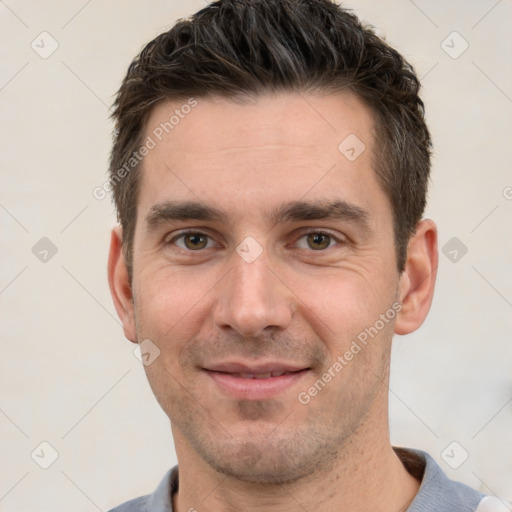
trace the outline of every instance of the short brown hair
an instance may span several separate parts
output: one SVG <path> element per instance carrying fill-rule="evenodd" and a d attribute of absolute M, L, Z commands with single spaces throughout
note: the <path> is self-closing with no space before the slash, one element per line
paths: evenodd
<path fill-rule="evenodd" d="M 115 204 L 123 230 L 123 249 L 130 273 L 132 262 L 132 247 L 136 221 L 140 165 L 136 165 L 119 180 L 119 172 L 142 144 L 146 122 L 155 105 L 162 100 L 183 100 L 218 95 L 229 98 L 281 91 L 351 91 L 370 107 L 375 117 L 376 135 L 374 166 L 377 177 L 392 206 L 397 264 L 399 271 L 404 270 L 408 242 L 424 212 L 430 168 L 431 138 L 424 119 L 424 105 L 418 95 L 420 85 L 411 65 L 395 50 L 388 45 L 369 28 L 363 26 L 355 15 L 330 0 L 217 0 L 187 19 L 179 20 L 171 29 L 152 40 L 132 62 L 116 97 L 113 114 L 116 127 L 110 163 L 110 176 Z"/>

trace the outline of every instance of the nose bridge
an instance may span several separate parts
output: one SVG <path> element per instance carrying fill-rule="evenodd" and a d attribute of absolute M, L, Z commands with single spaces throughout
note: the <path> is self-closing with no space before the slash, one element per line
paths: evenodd
<path fill-rule="evenodd" d="M 254 337 L 260 335 L 268 327 L 285 329 L 290 322 L 292 315 L 292 307 L 290 294 L 273 273 L 269 259 L 263 252 L 253 259 L 244 257 L 243 244 L 241 253 L 240 246 L 230 259 L 231 270 L 220 289 L 215 314 L 215 322 L 218 327 L 226 328 L 230 327 L 246 337 Z M 254 257 L 253 247 L 248 251 Z"/>

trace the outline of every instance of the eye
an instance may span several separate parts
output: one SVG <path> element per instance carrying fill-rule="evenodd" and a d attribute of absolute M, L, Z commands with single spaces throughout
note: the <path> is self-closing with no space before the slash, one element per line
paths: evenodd
<path fill-rule="evenodd" d="M 311 249 L 317 251 L 325 250 L 335 245 L 340 242 L 334 236 L 328 233 L 324 232 L 310 232 L 300 237 L 297 243 L 297 247 L 304 249 Z"/>
<path fill-rule="evenodd" d="M 214 242 L 210 238 L 209 236 L 203 233 L 199 232 L 194 232 L 190 231 L 190 232 L 181 233 L 170 240 L 169 244 L 174 244 L 183 249 L 192 251 L 196 251 L 209 248 L 214 246 Z"/>

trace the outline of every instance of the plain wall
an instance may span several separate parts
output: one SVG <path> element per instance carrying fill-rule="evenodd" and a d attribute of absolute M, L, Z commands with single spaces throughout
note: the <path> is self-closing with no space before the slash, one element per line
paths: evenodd
<path fill-rule="evenodd" d="M 108 108 L 131 60 L 146 42 L 172 25 L 175 20 L 205 6 L 204 0 L 8 1 L 0 2 L 0 173 L 1 265 L 0 269 L 1 347 L 0 441 L 1 445 L 0 511 L 103 511 L 125 500 L 152 491 L 166 470 L 176 462 L 168 420 L 155 401 L 131 343 L 125 340 L 107 287 L 106 264 L 110 228 L 116 223 L 110 199 L 94 199 L 92 189 L 105 183 L 112 128 Z M 392 443 L 427 450 L 450 476 L 486 493 L 512 499 L 511 265 L 512 259 L 512 178 L 511 174 L 512 106 L 512 1 L 354 0 L 346 3 L 409 59 L 422 79 L 424 98 L 435 147 L 427 216 L 438 223 L 441 255 L 435 299 L 428 320 L 415 334 L 394 339 L 390 400 Z M 45 31 L 59 44 L 57 50 L 45 60 L 31 47 L 32 41 L 40 53 L 48 52 L 54 44 Z M 450 468 L 446 454 L 461 461 L 465 450 L 469 457 L 456 469 Z M 46 440 L 58 453 L 58 459 L 46 470 L 37 465 L 51 462 L 52 449 L 42 443 Z"/>

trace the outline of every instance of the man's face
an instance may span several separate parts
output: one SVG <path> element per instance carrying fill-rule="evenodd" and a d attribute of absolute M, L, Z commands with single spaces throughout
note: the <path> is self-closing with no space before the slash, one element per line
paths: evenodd
<path fill-rule="evenodd" d="M 171 421 L 177 449 L 208 463 L 214 469 L 247 481 L 287 481 L 301 477 L 318 464 L 325 466 L 360 432 L 386 432 L 386 403 L 390 347 L 400 283 L 395 256 L 391 206 L 376 178 L 372 163 L 379 158 L 371 112 L 350 93 L 327 96 L 290 94 L 260 96 L 256 101 L 239 103 L 217 98 L 197 99 L 197 105 L 159 141 L 153 134 L 181 105 L 169 102 L 158 105 L 150 117 L 146 133 L 158 143 L 144 159 L 141 175 L 133 255 L 134 331 L 139 342 L 149 338 L 161 353 L 146 369 L 153 391 Z"/>

